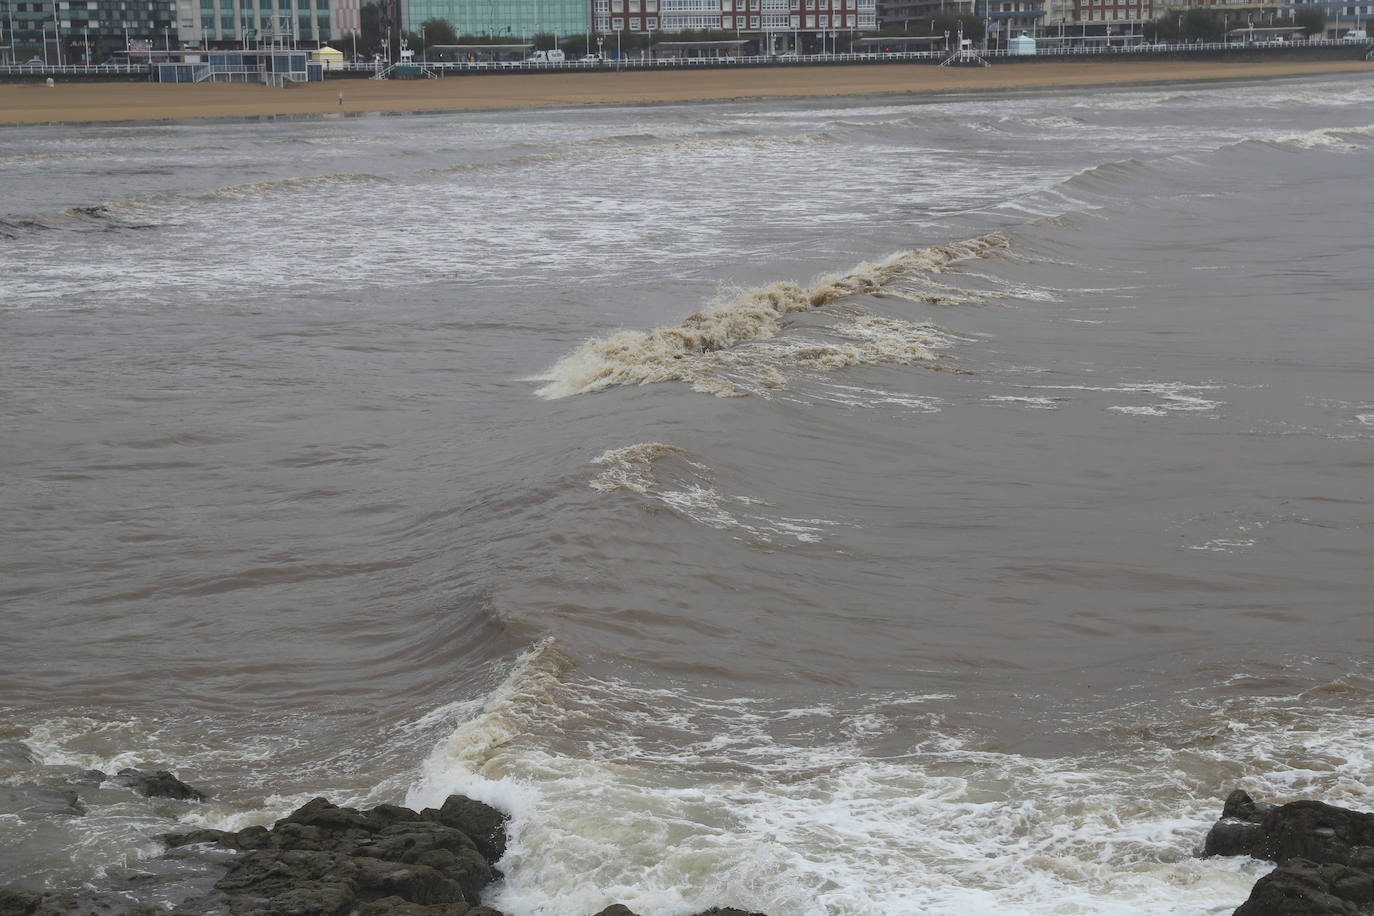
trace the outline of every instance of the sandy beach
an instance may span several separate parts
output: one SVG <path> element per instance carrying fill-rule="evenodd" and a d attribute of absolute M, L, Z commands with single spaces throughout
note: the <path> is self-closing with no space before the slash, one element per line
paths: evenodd
<path fill-rule="evenodd" d="M 355 114 L 366 112 L 447 111 L 773 97 L 895 95 L 959 91 L 1277 77 L 1308 74 L 1374 72 L 1374 63 L 1356 61 L 1190 62 L 1153 60 L 1121 62 L 1039 62 L 976 68 L 941 68 L 925 64 L 830 67 L 757 68 L 679 71 L 453 76 L 435 80 L 397 81 L 338 79 L 281 89 L 252 84 L 58 83 L 52 88 L 40 83 L 0 85 L 0 123 L 56 123 Z"/>

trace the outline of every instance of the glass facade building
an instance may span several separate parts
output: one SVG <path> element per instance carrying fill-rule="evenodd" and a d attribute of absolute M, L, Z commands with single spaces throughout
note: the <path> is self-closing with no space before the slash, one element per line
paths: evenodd
<path fill-rule="evenodd" d="M 135 44 L 144 48 L 160 48 L 168 44 L 175 46 L 178 38 L 172 0 L 10 0 L 0 0 L 0 47 L 8 47 L 7 55 L 17 64 L 36 58 L 52 64 L 98 63 L 114 52 Z"/>
<path fill-rule="evenodd" d="M 51 64 L 100 63 L 116 53 L 131 52 L 135 58 L 143 52 L 212 46 L 298 46 L 311 48 L 340 36 L 330 0 L 0 0 L 0 47 L 5 57 L 19 64 L 37 58 Z"/>
<path fill-rule="evenodd" d="M 400 0 L 401 28 L 419 33 L 422 22 L 435 18 L 446 20 L 458 35 L 489 36 L 504 36 L 513 40 L 530 38 L 535 34 L 552 33 L 561 40 L 570 35 L 586 33 L 589 25 L 589 8 L 587 0 Z"/>
<path fill-rule="evenodd" d="M 303 46 L 312 48 L 338 36 L 331 14 L 329 0 L 177 0 L 184 40 L 205 42 L 215 47 L 235 43 L 246 46 Z"/>

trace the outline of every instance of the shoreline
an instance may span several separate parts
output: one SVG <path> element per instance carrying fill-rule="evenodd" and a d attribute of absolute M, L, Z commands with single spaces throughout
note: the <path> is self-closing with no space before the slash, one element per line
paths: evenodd
<path fill-rule="evenodd" d="M 0 84 L 0 125 L 61 125 L 225 119 L 318 118 L 397 114 L 424 114 L 590 106 L 732 101 L 753 99 L 874 97 L 915 98 L 951 93 L 1071 88 L 1090 89 L 1204 82 L 1257 80 L 1314 75 L 1374 73 L 1374 62 L 1356 61 L 1149 61 L 1029 62 L 983 68 L 944 68 L 920 64 L 891 64 L 804 68 L 579 73 L 557 80 L 548 74 L 468 75 L 421 81 L 338 79 L 280 89 L 254 84 L 173 84 L 117 82 L 23 83 Z"/>

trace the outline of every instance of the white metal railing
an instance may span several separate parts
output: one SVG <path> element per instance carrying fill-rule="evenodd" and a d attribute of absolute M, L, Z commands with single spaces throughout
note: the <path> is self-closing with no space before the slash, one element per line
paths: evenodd
<path fill-rule="evenodd" d="M 606 68 L 643 69 L 780 64 L 829 64 L 863 62 L 940 61 L 948 57 L 952 49 L 939 48 L 927 51 L 865 51 L 813 54 L 762 55 L 727 57 L 625 57 L 618 61 L 608 58 L 596 61 L 570 59 L 562 62 L 500 61 L 417 62 L 423 69 L 437 74 L 495 70 L 560 71 Z M 1199 42 L 1150 45 L 1139 39 L 1125 44 L 1120 36 L 1113 36 L 1115 43 L 1107 45 L 1104 37 L 1074 35 L 1068 32 L 1062 37 L 1052 34 L 1039 37 L 1035 54 L 1037 58 L 1143 56 L 1234 50 L 1263 52 L 1302 47 L 1348 47 L 1360 45 L 1374 48 L 1369 42 L 1352 42 L 1341 39 L 1300 39 L 1273 45 L 1232 42 Z M 73 65 L 0 64 L 0 76 L 148 75 L 149 64 L 127 64 Z M 392 66 L 359 61 L 336 64 L 331 69 L 373 74 L 381 79 L 391 75 Z M 260 76 L 260 71 L 216 68 L 210 79 L 247 75 Z M 978 55 L 989 58 L 1021 57 L 1009 49 L 983 50 L 975 46 Z M 806 30 L 777 29 L 775 35 Z M 1054 46 L 1061 39 L 1071 46 Z"/>
<path fill-rule="evenodd" d="M 500 70 L 534 71 L 604 69 L 650 69 L 749 66 L 773 64 L 828 64 L 861 62 L 944 61 L 954 49 L 938 48 L 926 51 L 863 51 L 813 54 L 761 55 L 726 57 L 649 57 L 627 56 L 618 61 L 610 58 L 590 61 L 570 59 L 562 62 L 492 61 L 427 62 L 422 65 L 440 74 Z M 1061 38 L 1056 35 L 1041 36 L 1034 56 L 1041 58 L 1147 56 L 1230 50 L 1276 51 L 1296 47 L 1349 46 L 1354 43 L 1338 39 L 1289 40 L 1281 45 L 1248 45 L 1232 42 L 1205 42 L 1154 44 L 1112 36 L 1113 44 L 1107 45 L 1107 38 L 1066 34 L 1062 40 L 1073 46 L 1053 46 Z M 973 48 L 984 58 L 1019 58 L 1025 56 L 1008 49 Z M 375 64 L 369 62 L 343 63 L 343 69 L 359 72 L 375 72 Z M 803 30 L 780 29 L 777 34 Z"/>
<path fill-rule="evenodd" d="M 134 74 L 147 74 L 150 70 L 148 64 L 109 64 L 87 65 L 76 64 L 56 65 L 40 65 L 27 63 L 14 65 L 8 64 L 0 64 L 0 74 L 11 75 L 67 75 Z"/>

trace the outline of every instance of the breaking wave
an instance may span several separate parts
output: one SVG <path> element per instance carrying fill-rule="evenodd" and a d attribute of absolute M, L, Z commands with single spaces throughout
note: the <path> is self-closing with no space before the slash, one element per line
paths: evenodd
<path fill-rule="evenodd" d="M 537 392 L 548 399 L 593 392 L 617 386 L 676 380 L 690 382 L 695 390 L 726 396 L 757 392 L 784 384 L 783 369 L 834 369 L 866 362 L 927 359 L 936 340 L 933 327 L 862 315 L 832 328 L 844 341 L 833 343 L 774 346 L 750 355 L 747 361 L 729 359 L 733 348 L 777 337 L 785 315 L 815 310 L 852 295 L 903 292 L 889 288 L 893 283 L 920 273 L 937 273 L 957 261 L 988 257 L 1011 244 L 1003 234 L 995 233 L 963 242 L 898 253 L 876 263 L 863 263 L 847 274 L 826 276 L 808 288 L 787 281 L 752 289 L 688 317 L 678 325 L 649 331 L 622 331 L 608 338 L 590 340 L 535 380 L 547 382 Z"/>

